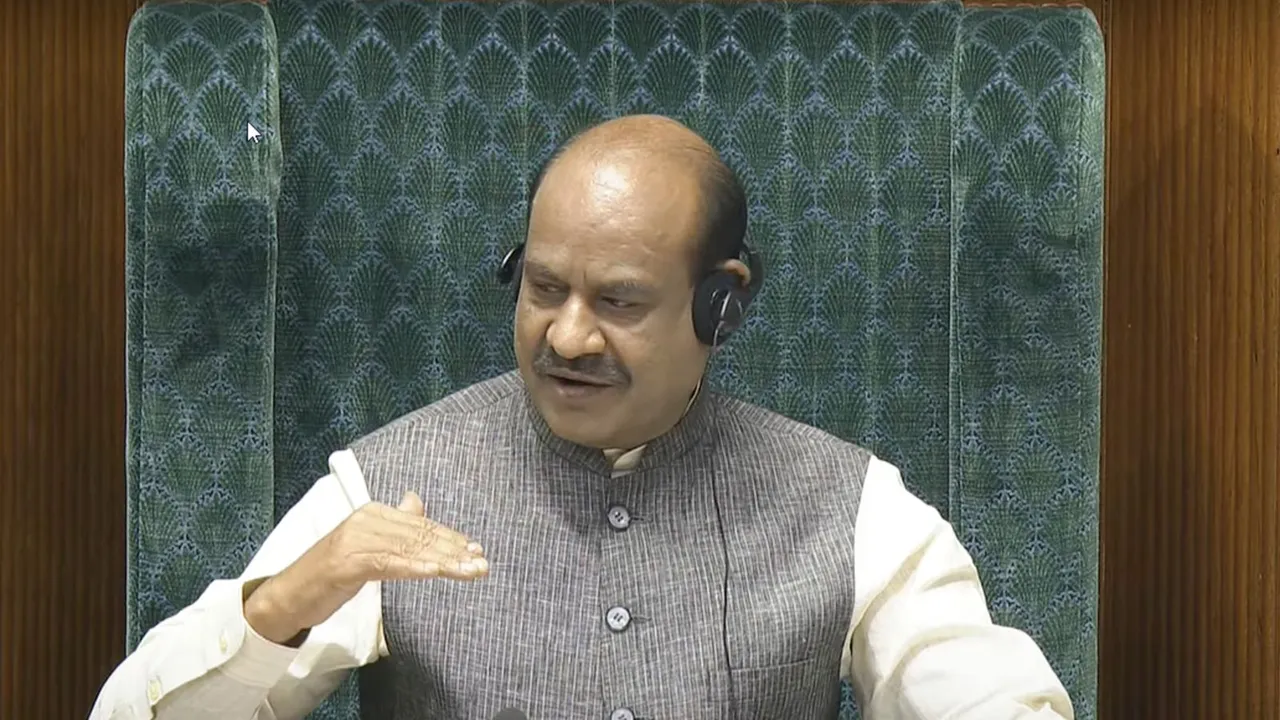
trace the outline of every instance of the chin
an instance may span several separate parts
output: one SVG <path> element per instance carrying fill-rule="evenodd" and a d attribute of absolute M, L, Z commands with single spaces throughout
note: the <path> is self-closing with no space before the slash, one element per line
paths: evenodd
<path fill-rule="evenodd" d="M 600 423 L 592 423 L 589 418 L 564 418 L 556 417 L 554 411 L 550 413 L 544 413 L 544 417 L 552 433 L 566 441 L 586 447 L 604 449 L 615 447 L 609 440 L 613 434 L 603 430 Z"/>
<path fill-rule="evenodd" d="M 592 412 L 586 408 L 566 406 L 559 402 L 555 398 L 539 397 L 535 393 L 534 400 L 535 406 L 552 433 L 562 439 L 578 445 L 602 449 L 613 447 L 609 442 L 613 434 L 613 423 L 598 411 Z"/>
<path fill-rule="evenodd" d="M 600 450 L 614 448 L 616 444 L 608 441 L 606 438 L 598 433 L 591 433 L 575 432 L 571 430 L 560 431 L 554 428 L 553 432 L 559 437 L 571 443 L 584 447 Z"/>

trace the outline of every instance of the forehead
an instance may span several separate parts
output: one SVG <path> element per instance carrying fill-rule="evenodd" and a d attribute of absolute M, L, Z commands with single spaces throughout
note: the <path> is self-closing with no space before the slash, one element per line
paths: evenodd
<path fill-rule="evenodd" d="M 701 208 L 697 185 L 689 181 L 689 172 L 664 172 L 659 168 L 646 171 L 606 164 L 558 168 L 538 192 L 530 212 L 525 259 L 532 266 L 541 266 L 569 280 L 599 278 L 654 281 L 667 279 L 675 269 L 680 280 L 685 278 L 701 228 Z"/>

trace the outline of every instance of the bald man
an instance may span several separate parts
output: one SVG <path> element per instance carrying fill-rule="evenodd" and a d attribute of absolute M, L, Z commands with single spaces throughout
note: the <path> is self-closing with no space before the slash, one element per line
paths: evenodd
<path fill-rule="evenodd" d="M 896 468 L 840 438 L 701 388 L 710 354 L 730 336 L 764 278 L 744 242 L 747 213 L 743 189 L 713 149 L 692 131 L 666 118 L 634 115 L 595 126 L 560 149 L 534 184 L 526 239 L 503 262 L 504 277 L 518 284 L 514 328 L 518 371 L 482 382 L 395 421 L 330 456 L 330 470 L 280 522 L 239 578 L 214 581 L 196 602 L 150 631 L 104 686 L 90 718 L 301 719 L 358 669 L 362 717 L 383 720 L 488 720 L 496 716 L 540 720 L 817 720 L 837 717 L 840 679 L 851 680 L 867 720 L 1028 720 L 1072 717 L 1071 702 L 1043 655 L 1026 634 L 992 624 L 972 561 L 939 514 L 906 491 Z"/>

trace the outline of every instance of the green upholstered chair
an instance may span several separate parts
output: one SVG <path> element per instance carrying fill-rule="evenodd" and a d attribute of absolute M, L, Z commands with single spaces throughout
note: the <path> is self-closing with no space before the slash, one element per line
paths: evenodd
<path fill-rule="evenodd" d="M 624 113 L 658 112 L 682 119 L 714 143 L 744 180 L 751 199 L 751 237 L 772 270 L 748 324 L 713 364 L 716 386 L 868 446 L 902 468 L 912 489 L 944 513 L 976 559 L 996 620 L 1027 630 L 1046 650 L 1084 719 L 1095 717 L 1104 62 L 1100 30 L 1086 9 L 964 8 L 958 3 L 497 3 L 282 0 L 264 4 L 171 2 L 142 6 L 131 25 L 127 54 L 129 633 L 131 647 L 154 623 L 189 603 L 212 578 L 237 575 L 271 526 L 326 468 L 327 453 L 408 410 L 511 367 L 510 298 L 493 280 L 499 257 L 522 236 L 528 181 L 556 144 L 587 124 Z M 350 681 L 315 716 L 355 717 L 356 689 Z M 850 695 L 843 718 L 857 713 Z"/>

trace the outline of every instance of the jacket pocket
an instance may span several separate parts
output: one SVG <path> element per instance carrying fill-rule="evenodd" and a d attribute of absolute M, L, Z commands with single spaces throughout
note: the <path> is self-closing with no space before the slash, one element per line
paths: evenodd
<path fill-rule="evenodd" d="M 840 697 L 838 660 L 834 668 L 815 656 L 806 659 L 768 666 L 735 669 L 731 671 L 732 685 L 731 690 L 733 711 L 732 720 L 814 720 L 836 718 Z"/>

